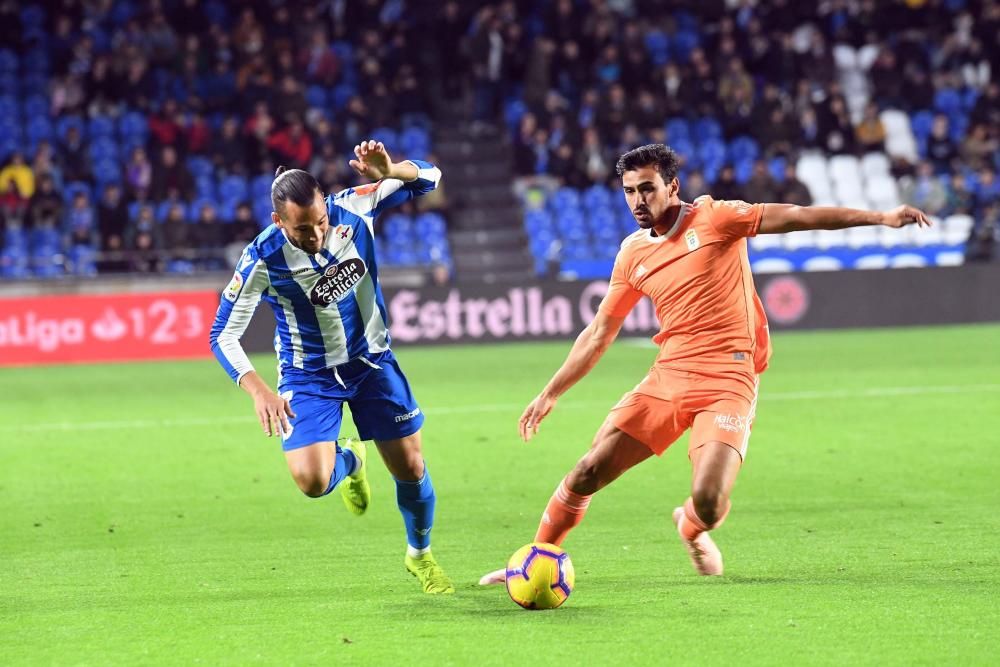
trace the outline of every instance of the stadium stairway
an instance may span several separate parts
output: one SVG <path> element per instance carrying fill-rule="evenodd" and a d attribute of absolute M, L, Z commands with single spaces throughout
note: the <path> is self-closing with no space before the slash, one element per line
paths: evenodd
<path fill-rule="evenodd" d="M 499 133 L 473 133 L 457 118 L 455 123 L 442 123 L 438 125 L 449 129 L 437 130 L 434 147 L 444 175 L 442 183 L 454 211 L 449 237 L 456 281 L 503 282 L 519 282 L 533 279 L 536 273 L 523 226 L 523 210 L 510 189 L 513 178 L 509 148 Z"/>

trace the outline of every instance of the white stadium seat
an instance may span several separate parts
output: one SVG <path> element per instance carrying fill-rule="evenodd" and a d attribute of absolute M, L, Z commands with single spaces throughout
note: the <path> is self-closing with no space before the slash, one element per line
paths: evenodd
<path fill-rule="evenodd" d="M 824 249 L 847 245 L 847 235 L 846 230 L 820 230 L 816 232 L 815 244 L 817 248 Z"/>
<path fill-rule="evenodd" d="M 829 159 L 828 167 L 831 179 L 837 182 L 842 182 L 847 181 L 860 182 L 860 171 L 859 162 L 856 157 L 847 155 L 835 155 Z"/>
<path fill-rule="evenodd" d="M 914 253 L 902 253 L 893 257 L 890 261 L 891 268 L 919 268 L 926 267 L 928 263 L 927 259 L 921 255 Z"/>
<path fill-rule="evenodd" d="M 889 248 L 894 247 L 912 245 L 914 241 L 912 235 L 913 227 L 906 227 L 897 229 L 888 227 L 881 226 L 876 228 L 878 237 L 879 245 Z"/>
<path fill-rule="evenodd" d="M 953 215 L 946 218 L 943 223 L 943 229 L 944 241 L 946 245 L 959 245 L 964 244 L 967 240 L 974 222 L 970 216 L 966 215 Z"/>
<path fill-rule="evenodd" d="M 909 118 L 906 113 L 898 110 L 889 109 L 881 112 L 880 116 L 886 131 L 886 152 L 891 157 L 902 157 L 914 163 L 918 160 L 916 141 L 912 133 Z"/>
<path fill-rule="evenodd" d="M 901 202 L 898 186 L 895 180 L 890 177 L 882 177 L 880 178 L 873 178 L 868 181 L 867 188 L 867 195 L 874 207 L 880 210 L 885 210 L 897 207 Z"/>
<path fill-rule="evenodd" d="M 959 250 L 949 250 L 938 252 L 935 257 L 935 263 L 939 266 L 959 266 L 964 264 L 964 253 Z"/>
<path fill-rule="evenodd" d="M 783 245 L 786 249 L 793 250 L 810 247 L 815 247 L 816 243 L 816 232 L 809 230 L 801 231 L 788 233 L 781 235 Z"/>
<path fill-rule="evenodd" d="M 879 237 L 876 228 L 868 226 L 866 227 L 855 227 L 847 229 L 847 246 L 856 248 L 879 245 Z"/>
<path fill-rule="evenodd" d="M 889 264 L 889 256 L 886 254 L 876 254 L 864 255 L 856 260 L 854 266 L 857 269 L 881 269 L 888 268 Z"/>
<path fill-rule="evenodd" d="M 834 189 L 834 193 L 840 205 L 852 208 L 869 208 L 868 200 L 859 181 L 840 181 L 835 184 Z"/>
<path fill-rule="evenodd" d="M 869 70 L 874 63 L 878 56 L 880 46 L 871 44 L 867 44 L 857 49 L 857 59 L 858 65 L 861 69 L 866 71 Z"/>
<path fill-rule="evenodd" d="M 880 177 L 890 177 L 890 162 L 888 158 L 884 153 L 878 152 L 869 152 L 862 157 L 861 162 L 861 171 L 864 178 L 869 179 Z"/>
<path fill-rule="evenodd" d="M 838 69 L 843 70 L 850 70 L 858 68 L 858 63 L 857 52 L 854 47 L 846 44 L 836 44 L 833 48 L 833 55 L 835 63 Z"/>
<path fill-rule="evenodd" d="M 781 258 L 765 258 L 751 263 L 752 273 L 785 273 L 794 271 L 794 264 L 789 260 Z"/>
<path fill-rule="evenodd" d="M 782 245 L 781 235 L 775 234 L 760 234 L 749 239 L 749 244 L 752 249 L 757 250 L 763 250 L 783 247 Z"/>
<path fill-rule="evenodd" d="M 803 263 L 803 270 L 808 271 L 838 271 L 844 269 L 842 261 L 835 257 L 819 255 L 808 259 Z"/>
<path fill-rule="evenodd" d="M 944 230 L 942 221 L 931 216 L 933 226 L 916 229 L 912 232 L 912 239 L 914 244 L 918 246 L 926 246 L 937 245 L 945 243 Z"/>

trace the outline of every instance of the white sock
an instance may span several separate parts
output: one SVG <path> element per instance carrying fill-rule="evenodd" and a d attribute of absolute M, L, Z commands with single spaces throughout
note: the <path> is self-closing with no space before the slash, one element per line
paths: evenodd
<path fill-rule="evenodd" d="M 425 548 L 419 549 L 415 548 L 410 545 L 407 545 L 407 556 L 413 558 L 417 558 L 426 554 L 430 553 L 431 550 L 429 546 Z"/>

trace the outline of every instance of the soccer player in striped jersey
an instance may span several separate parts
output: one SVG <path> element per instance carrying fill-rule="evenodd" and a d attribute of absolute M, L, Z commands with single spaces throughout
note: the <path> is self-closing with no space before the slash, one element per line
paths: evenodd
<path fill-rule="evenodd" d="M 245 249 L 231 281 L 223 292 L 211 336 L 212 351 L 233 380 L 252 397 L 259 422 L 266 436 L 279 435 L 290 472 L 301 491 L 309 497 L 323 497 L 340 485 L 342 498 L 352 514 L 364 514 L 372 498 L 367 476 L 365 440 L 374 440 L 383 461 L 395 480 L 397 500 L 408 538 L 404 567 L 419 580 L 426 594 L 454 593 L 454 587 L 430 551 L 436 495 L 421 452 L 421 428 L 424 418 L 391 349 L 385 304 L 379 284 L 373 233 L 373 220 L 384 210 L 436 189 L 441 173 L 437 167 L 419 160 L 393 162 L 383 144 L 369 139 L 354 148 L 353 170 L 375 182 L 325 196 L 315 178 L 305 170 L 278 168 L 271 190 L 272 223 Z M 278 392 L 273 391 L 255 371 L 239 341 L 261 299 L 269 305 L 277 322 L 275 345 L 279 363 Z M 361 440 L 338 444 L 344 402 L 349 405 Z"/>
<path fill-rule="evenodd" d="M 613 267 L 608 292 L 595 317 L 578 338 L 562 366 L 524 412 L 519 422 L 520 436 L 527 442 L 563 394 L 592 369 L 619 333 L 627 315 L 644 295 L 651 299 L 662 329 L 653 339 L 661 348 L 648 374 L 612 408 L 589 450 L 558 486 L 545 509 L 534 540 L 559 545 L 582 520 L 594 494 L 634 466 L 655 455 L 662 455 L 685 431 L 691 430 L 688 451 L 692 466 L 691 495 L 671 513 L 676 530 L 696 572 L 702 575 L 722 575 L 723 557 L 708 532 L 722 524 L 730 509 L 730 493 L 746 454 L 757 402 L 758 378 L 768 365 L 771 350 L 765 313 L 754 287 L 747 254 L 747 237 L 796 231 L 882 225 L 892 228 L 931 224 L 923 212 L 905 205 L 883 213 L 835 207 L 803 207 L 784 204 L 718 200 L 706 195 L 689 203 L 679 200 L 678 155 L 660 143 L 629 150 L 616 164 L 624 195 L 640 229 L 624 239 Z M 482 585 L 505 583 L 505 570 L 497 570 L 481 578 Z"/>

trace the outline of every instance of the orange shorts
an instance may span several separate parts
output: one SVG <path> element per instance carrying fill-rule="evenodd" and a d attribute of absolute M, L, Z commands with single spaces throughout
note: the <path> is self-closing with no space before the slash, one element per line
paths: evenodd
<path fill-rule="evenodd" d="M 617 428 L 643 443 L 660 457 L 688 428 L 692 429 L 688 453 L 710 441 L 720 441 L 730 446 L 745 457 L 757 401 L 758 377 L 752 373 L 705 373 L 667 368 L 657 365 L 633 391 L 627 393 L 611 411 L 608 418 Z"/>

